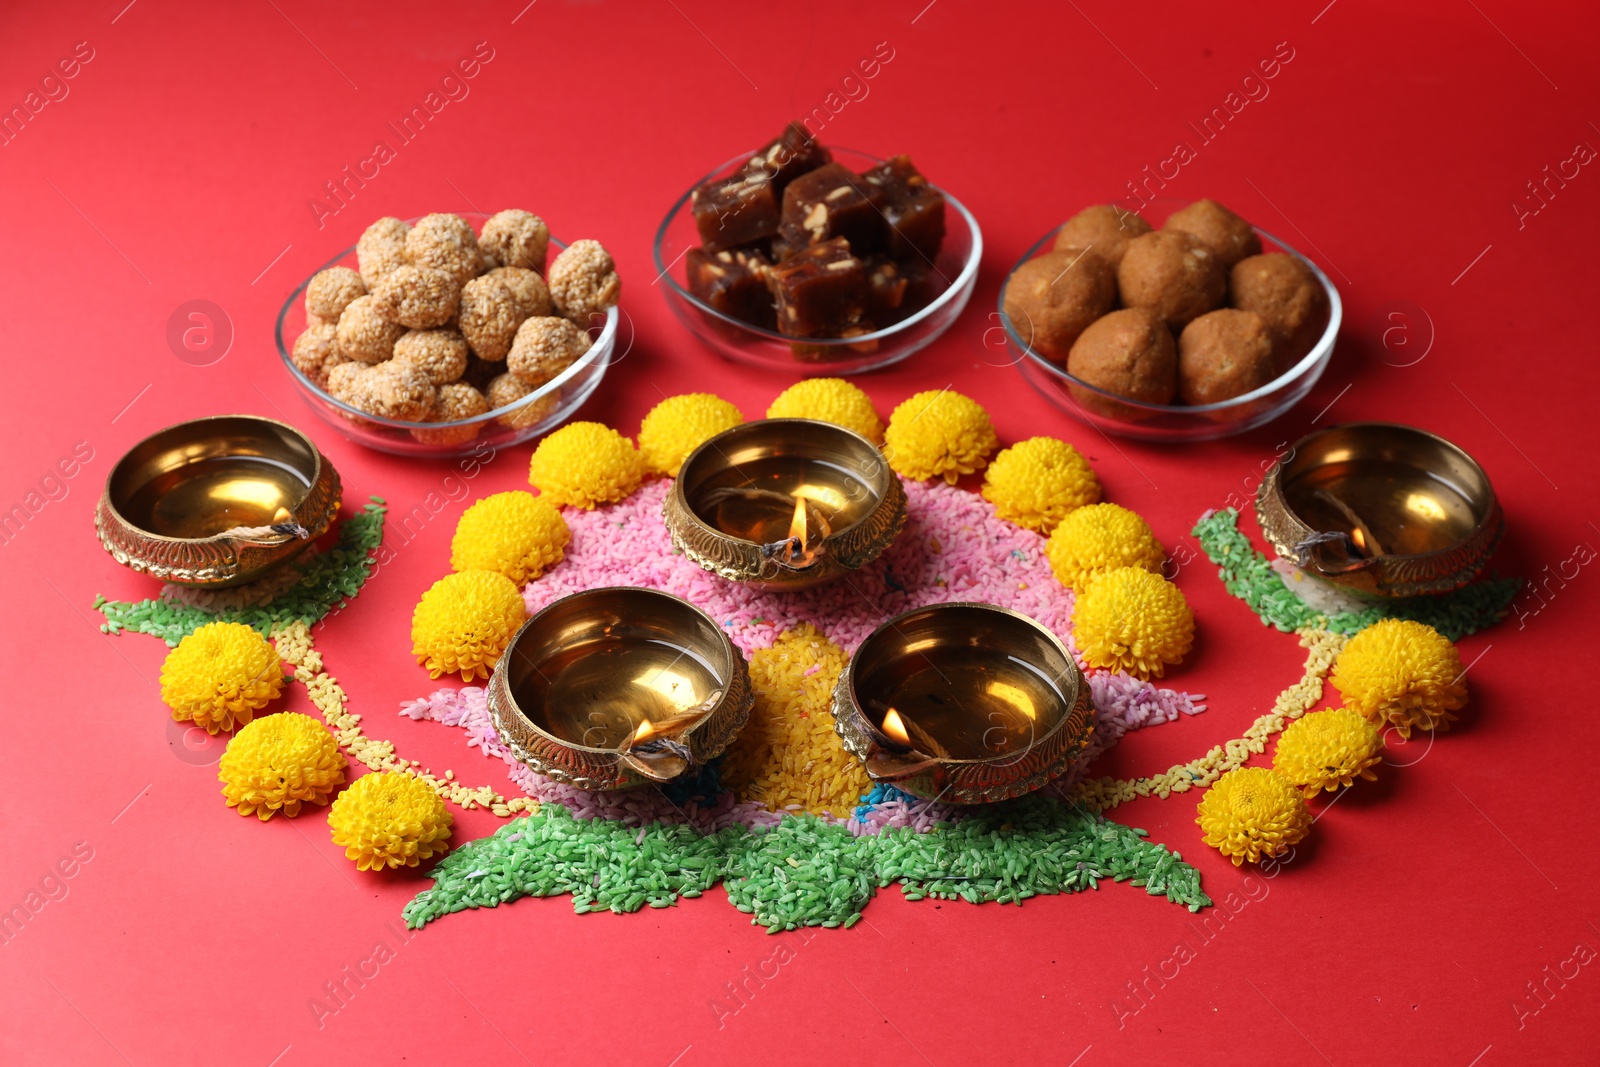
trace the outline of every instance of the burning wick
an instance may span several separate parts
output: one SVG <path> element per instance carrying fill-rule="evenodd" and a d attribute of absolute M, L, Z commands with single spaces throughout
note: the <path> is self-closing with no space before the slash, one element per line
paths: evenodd
<path fill-rule="evenodd" d="M 949 758 L 949 751 L 938 739 L 914 722 L 908 722 L 894 707 L 890 706 L 884 711 L 880 726 L 881 731 L 891 739 L 916 751 L 936 759 Z"/>
<path fill-rule="evenodd" d="M 885 714 L 882 721 L 882 729 L 885 734 L 902 743 L 910 744 L 910 737 L 902 719 L 896 709 L 890 707 Z"/>
<path fill-rule="evenodd" d="M 1360 555 L 1367 557 L 1381 557 L 1387 554 L 1366 522 L 1342 499 L 1325 489 L 1317 489 L 1313 495 L 1335 509 L 1353 527 L 1348 539 Z"/>

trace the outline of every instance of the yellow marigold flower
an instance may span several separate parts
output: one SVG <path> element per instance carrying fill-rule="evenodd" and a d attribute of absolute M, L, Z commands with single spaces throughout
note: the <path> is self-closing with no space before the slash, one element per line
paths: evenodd
<path fill-rule="evenodd" d="M 981 495 L 995 506 L 998 516 L 1018 525 L 1048 534 L 1073 510 L 1100 502 L 1101 487 L 1096 476 L 1083 456 L 1070 444 L 1051 437 L 1037 436 L 1000 451 L 987 470 Z"/>
<path fill-rule="evenodd" d="M 324 806 L 345 779 L 346 760 L 330 730 L 319 720 L 301 713 L 283 712 L 255 719 L 240 730 L 229 742 L 218 767 L 226 803 L 244 816 L 256 813 L 262 822 L 280 811 L 290 818 L 298 814 L 303 801 Z"/>
<path fill-rule="evenodd" d="M 1122 567 L 1098 576 L 1087 589 L 1078 592 L 1073 615 L 1075 640 L 1087 665 L 1128 673 L 1143 679 L 1163 676 L 1166 665 L 1179 663 L 1192 647 L 1194 636 L 1194 618 L 1181 591 L 1163 576 L 1135 567 Z"/>
<path fill-rule="evenodd" d="M 1377 780 L 1372 768 L 1380 762 L 1381 737 L 1376 726 L 1351 708 L 1330 708 L 1308 714 L 1289 725 L 1279 737 L 1272 768 L 1293 785 L 1300 786 L 1308 800 L 1321 790 L 1332 790 L 1351 785 L 1356 777 Z"/>
<path fill-rule="evenodd" d="M 743 415 L 735 405 L 711 393 L 690 393 L 667 398 L 655 406 L 643 419 L 638 436 L 639 449 L 645 468 L 655 473 L 676 477 L 683 461 L 696 448 L 710 438 L 743 422 Z"/>
<path fill-rule="evenodd" d="M 589 509 L 626 498 L 637 488 L 644 474 L 642 459 L 631 441 L 598 422 L 574 422 L 545 437 L 534 451 L 530 466 L 530 482 L 554 504 L 575 506 Z"/>
<path fill-rule="evenodd" d="M 1306 837 L 1311 827 L 1312 819 L 1304 797 L 1285 779 L 1271 770 L 1258 767 L 1239 767 L 1221 776 L 1208 790 L 1199 803 L 1197 822 L 1204 832 L 1204 842 L 1216 848 L 1237 866 L 1246 860 L 1257 863 L 1264 857 L 1277 856 Z"/>
<path fill-rule="evenodd" d="M 1095 575 L 1120 567 L 1130 566 L 1158 572 L 1166 558 L 1151 529 L 1139 515 L 1115 504 L 1103 503 L 1083 506 L 1068 513 L 1051 532 L 1046 551 L 1054 573 L 1063 584 L 1079 592 Z"/>
<path fill-rule="evenodd" d="M 883 424 L 869 396 L 856 385 L 840 378 L 813 378 L 800 381 L 778 395 L 766 412 L 767 418 L 804 418 L 833 423 L 854 431 L 880 446 L 885 438 Z"/>
<path fill-rule="evenodd" d="M 455 571 L 482 570 L 501 573 L 519 587 L 561 561 L 571 535 L 566 523 L 558 509 L 546 499 L 521 491 L 508 491 L 491 495 L 476 502 L 462 514 L 451 543 L 451 566 Z"/>
<path fill-rule="evenodd" d="M 277 697 L 283 688 L 282 664 L 272 645 L 250 626 L 232 622 L 215 622 L 200 626 L 167 655 L 161 674 L 161 694 L 175 721 L 192 721 L 212 735 L 250 722 L 255 712 Z"/>
<path fill-rule="evenodd" d="M 413 652 L 419 663 L 429 669 L 432 678 L 459 672 L 464 682 L 471 682 L 477 674 L 486 678 L 527 616 L 525 603 L 515 584 L 502 574 L 485 570 L 468 570 L 446 576 L 434 584 L 420 599 L 412 619 Z"/>
<path fill-rule="evenodd" d="M 905 477 L 924 480 L 942 476 L 948 484 L 955 484 L 961 475 L 970 474 L 984 467 L 988 456 L 998 445 L 998 439 L 985 410 L 970 398 L 947 389 L 916 393 L 894 409 L 885 433 L 885 452 L 891 468 Z"/>
<path fill-rule="evenodd" d="M 1386 618 L 1365 629 L 1350 640 L 1334 664 L 1332 680 L 1347 705 L 1374 722 L 1391 724 L 1407 739 L 1413 727 L 1444 731 L 1457 717 L 1452 713 L 1466 704 L 1467 692 L 1458 652 L 1448 639 L 1422 622 Z"/>
<path fill-rule="evenodd" d="M 362 871 L 417 866 L 422 861 L 446 853 L 454 819 L 437 792 L 425 782 L 409 773 L 369 773 L 358 779 L 334 801 L 328 819 L 333 840 Z"/>

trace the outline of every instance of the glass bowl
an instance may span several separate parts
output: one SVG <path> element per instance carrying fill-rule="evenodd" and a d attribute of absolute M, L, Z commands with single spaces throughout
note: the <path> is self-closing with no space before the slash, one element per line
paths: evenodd
<path fill-rule="evenodd" d="M 803 376 L 855 374 L 897 363 L 933 342 L 951 326 L 968 302 L 975 287 L 983 245 L 978 223 L 966 207 L 941 187 L 946 203 L 946 235 L 934 265 L 944 287 L 928 305 L 901 321 L 870 334 L 848 338 L 800 339 L 757 327 L 714 310 L 688 292 L 684 256 L 701 243 L 690 204 L 694 188 L 707 181 L 732 175 L 751 158 L 746 152 L 703 176 L 677 200 L 658 229 L 654 245 L 654 262 L 671 311 L 689 331 L 721 355 L 739 363 L 787 371 Z M 884 161 L 880 158 L 850 149 L 828 146 L 835 160 L 858 173 Z M 790 346 L 798 343 L 821 351 L 820 355 L 797 356 Z"/>
<path fill-rule="evenodd" d="M 1342 317 L 1342 303 L 1336 288 L 1320 268 L 1297 250 L 1258 227 L 1253 227 L 1262 240 L 1263 252 L 1274 251 L 1290 254 L 1307 266 L 1326 292 L 1329 308 L 1328 321 L 1312 349 L 1285 373 L 1250 393 L 1208 405 L 1152 404 L 1123 398 L 1086 383 L 1032 349 L 1019 335 L 1005 311 L 1006 289 L 1015 270 L 1051 246 L 1059 226 L 1041 237 L 1014 265 L 999 293 L 999 311 L 1009 345 L 1021 374 L 1046 400 L 1063 412 L 1105 432 L 1151 441 L 1203 441 L 1242 433 L 1278 418 L 1305 397 L 1323 374 L 1331 358 Z M 1154 227 L 1159 228 L 1168 216 L 1189 202 L 1168 198 L 1155 198 L 1136 210 Z M 1135 210 L 1131 204 L 1115 203 L 1124 210 Z"/>
<path fill-rule="evenodd" d="M 348 440 L 386 453 L 422 457 L 451 457 L 475 452 L 485 445 L 495 448 L 513 445 L 544 434 L 567 421 L 598 387 L 613 357 L 619 320 L 617 308 L 608 309 L 604 323 L 588 329 L 593 341 L 588 351 L 556 378 L 513 403 L 472 418 L 448 422 L 413 423 L 373 416 L 332 397 L 308 378 L 289 358 L 293 341 L 306 326 L 303 297 L 309 277 L 290 294 L 277 318 L 274 337 L 284 367 L 296 384 L 304 401 L 318 417 Z M 513 427 L 499 420 L 532 405 L 544 403 L 553 394 L 559 400 L 545 417 L 524 427 Z M 434 431 L 459 428 L 465 440 L 448 444 L 423 442 L 412 434 L 415 429 Z M 319 271 L 335 266 L 358 266 L 354 245 L 320 267 Z M 479 232 L 488 215 L 476 212 L 457 212 Z M 549 244 L 556 250 L 566 246 L 552 236 Z"/>

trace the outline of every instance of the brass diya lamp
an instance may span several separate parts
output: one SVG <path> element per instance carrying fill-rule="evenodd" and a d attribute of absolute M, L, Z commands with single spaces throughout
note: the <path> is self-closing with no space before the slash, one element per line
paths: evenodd
<path fill-rule="evenodd" d="M 1264 533 L 1279 555 L 1312 576 L 1367 597 L 1404 597 L 1448 592 L 1469 583 L 1483 569 L 1504 534 L 1504 517 L 1487 474 L 1463 449 L 1436 435 L 1400 424 L 1355 423 L 1326 429 L 1304 437 L 1264 478 L 1257 495 L 1257 515 Z"/>
<path fill-rule="evenodd" d="M 964 804 L 999 801 L 1034 791 L 1064 773 L 1087 744 L 1094 725 L 1088 682 L 1059 638 L 1033 619 L 1013 611 L 979 603 L 948 603 L 911 610 L 881 625 L 861 645 L 839 679 L 832 702 L 836 729 L 846 749 L 863 761 L 868 776 L 924 798 Z"/>
<path fill-rule="evenodd" d="M 832 423 L 803 419 L 768 419 L 745 423 L 709 439 L 686 458 L 665 503 L 664 518 L 675 547 L 703 568 L 725 578 L 767 590 L 794 590 L 826 582 L 871 562 L 893 542 L 906 520 L 906 494 L 877 447 L 861 435 Z"/>
<path fill-rule="evenodd" d="M 569 595 L 546 606 L 520 627 L 493 674 L 487 694 L 488 708 L 499 736 L 520 762 L 544 776 L 588 790 L 621 789 L 682 778 L 722 752 L 747 720 L 754 700 L 747 665 L 741 653 L 708 615 L 678 597 L 644 588 L 604 587 Z"/>
<path fill-rule="evenodd" d="M 121 564 L 165 581 L 203 587 L 225 587 L 252 581 L 293 558 L 329 528 L 339 509 L 342 489 L 338 473 L 307 436 L 287 424 L 258 416 L 234 415 L 198 419 L 168 427 L 135 444 L 112 468 L 96 511 L 96 529 L 103 547 Z"/>

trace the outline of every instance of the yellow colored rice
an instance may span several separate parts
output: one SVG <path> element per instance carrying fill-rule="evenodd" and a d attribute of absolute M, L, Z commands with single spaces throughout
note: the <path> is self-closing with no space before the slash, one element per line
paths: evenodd
<path fill-rule="evenodd" d="M 776 811 L 788 810 L 848 817 L 871 784 L 859 761 L 845 751 L 835 731 L 830 698 L 848 659 L 843 650 L 808 624 L 783 633 L 771 648 L 758 650 L 749 657 L 755 700 L 749 721 L 727 754 L 720 781 L 742 801 L 757 801 Z"/>

